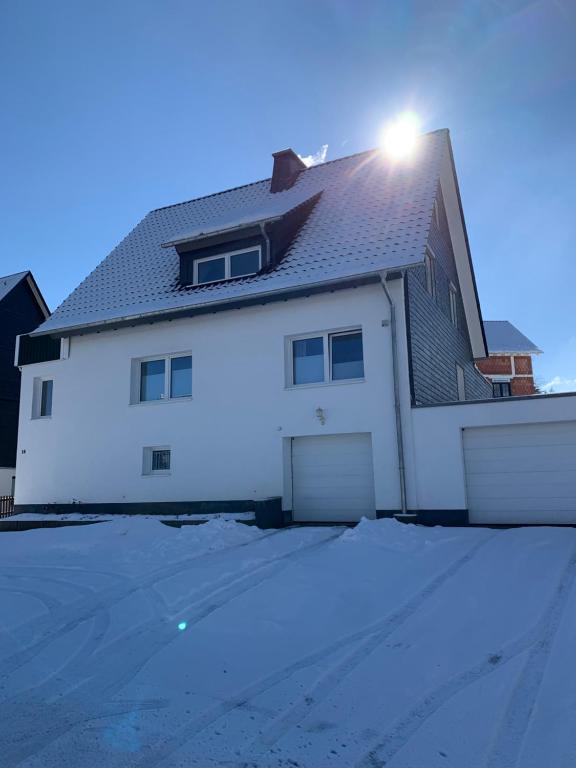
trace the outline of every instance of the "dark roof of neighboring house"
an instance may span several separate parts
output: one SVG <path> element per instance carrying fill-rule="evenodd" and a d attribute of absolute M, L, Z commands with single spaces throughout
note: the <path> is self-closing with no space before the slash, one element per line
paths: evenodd
<path fill-rule="evenodd" d="M 501 353 L 508 354 L 540 354 L 541 350 L 529 339 L 516 328 L 513 324 L 508 321 L 484 321 L 484 327 L 489 353 L 493 355 Z"/>
<path fill-rule="evenodd" d="M 22 281 L 27 280 L 33 294 L 45 317 L 49 317 L 50 313 L 49 309 L 37 285 L 31 272 L 29 270 L 2 277 L 0 277 L 0 302 Z"/>
<path fill-rule="evenodd" d="M 39 329 L 40 334 L 71 331 L 160 315 L 168 317 L 182 311 L 218 303 L 236 301 L 351 279 L 379 271 L 410 266 L 423 261 L 441 167 L 450 153 L 448 131 L 442 130 L 423 135 L 418 156 L 414 161 L 393 165 L 377 149 L 310 167 L 300 173 L 294 186 L 282 192 L 271 193 L 269 179 L 186 202 L 151 211 L 75 290 Z M 319 200 L 278 265 L 271 271 L 222 283 L 200 286 L 182 286 L 179 282 L 179 256 L 172 244 L 180 239 L 269 219 L 295 207 L 321 192 Z"/>
<path fill-rule="evenodd" d="M 24 270 L 24 272 L 16 273 L 15 274 L 2 277 L 0 277 L 0 301 L 22 280 L 30 273 Z"/>

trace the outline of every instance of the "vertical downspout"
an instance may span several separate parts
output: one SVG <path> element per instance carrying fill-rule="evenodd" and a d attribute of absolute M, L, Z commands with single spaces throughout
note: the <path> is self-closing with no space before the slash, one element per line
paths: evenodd
<path fill-rule="evenodd" d="M 394 402 L 399 473 L 401 504 L 401 512 L 404 517 L 407 513 L 405 468 L 404 457 L 404 449 L 402 423 L 400 398 L 399 371 L 397 345 L 397 332 L 395 307 L 386 284 L 386 275 L 381 276 L 381 285 L 389 305 L 390 311 L 391 340 L 392 352 L 392 366 L 394 390 Z"/>

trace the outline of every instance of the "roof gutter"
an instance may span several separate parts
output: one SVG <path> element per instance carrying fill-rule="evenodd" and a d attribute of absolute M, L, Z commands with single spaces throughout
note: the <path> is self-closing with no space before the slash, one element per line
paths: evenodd
<path fill-rule="evenodd" d="M 252 227 L 262 226 L 268 223 L 281 220 L 285 214 L 280 214 L 251 221 L 245 222 L 231 226 L 205 232 L 198 232 L 175 239 L 161 244 L 161 248 L 167 248 L 183 244 L 197 240 L 229 233 Z"/>

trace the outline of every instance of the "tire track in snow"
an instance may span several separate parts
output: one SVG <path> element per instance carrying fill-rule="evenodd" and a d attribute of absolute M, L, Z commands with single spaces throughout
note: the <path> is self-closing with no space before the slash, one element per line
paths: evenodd
<path fill-rule="evenodd" d="M 576 578 L 576 554 L 572 554 L 564 569 L 550 602 L 545 611 L 535 625 L 519 638 L 502 646 L 480 662 L 446 681 L 430 692 L 395 722 L 392 726 L 355 764 L 355 768 L 384 768 L 400 750 L 404 748 L 425 723 L 443 706 L 461 692 L 528 650 L 532 651 L 537 658 L 539 670 L 535 672 L 535 683 L 541 680 L 553 640 L 559 626 Z M 518 698 L 533 682 L 532 673 L 521 677 L 517 690 L 513 694 L 507 714 L 508 723 L 516 720 L 513 733 L 509 735 L 501 733 L 497 739 L 489 759 L 489 768 L 507 768 L 515 765 L 524 736 L 524 728 L 528 723 L 534 702 L 522 706 L 522 711 L 512 712 L 511 707 L 518 702 Z M 509 762 L 499 762 L 498 749 L 501 749 Z M 528 695 L 530 700 L 537 698 L 537 690 Z"/>
<path fill-rule="evenodd" d="M 433 584 L 439 579 L 445 580 L 471 559 L 481 547 L 493 538 L 494 533 L 477 544 L 441 574 L 435 578 L 397 611 L 380 620 L 350 634 L 340 638 L 313 652 L 304 656 L 248 686 L 241 691 L 206 710 L 169 737 L 160 745 L 152 749 L 150 754 L 137 764 L 138 768 L 154 768 L 158 766 L 191 739 L 219 719 L 235 710 L 243 707 L 249 702 L 292 676 L 297 672 L 321 662 L 334 653 L 357 642 L 369 639 L 381 632 L 386 632 L 389 623 L 395 619 L 397 623 L 393 625 L 396 629 L 409 616 L 403 617 L 404 613 L 411 610 L 412 614 L 425 600 Z"/>
<path fill-rule="evenodd" d="M 283 712 L 266 728 L 254 742 L 253 747 L 270 747 L 301 722 L 309 713 L 329 696 L 358 666 L 421 608 L 424 603 L 431 598 L 475 558 L 478 553 L 494 536 L 493 535 L 479 542 L 442 572 L 428 582 L 425 587 L 418 591 L 399 608 L 365 630 L 356 647 L 342 659 L 334 664 L 309 688 L 300 696 L 298 700 Z"/>
<path fill-rule="evenodd" d="M 127 575 L 117 574 L 124 579 L 124 584 L 110 587 L 94 593 L 90 599 L 83 598 L 70 604 L 66 604 L 55 611 L 55 615 L 38 620 L 31 620 L 17 629 L 20 634 L 32 633 L 35 639 L 17 652 L 2 659 L 0 681 L 31 661 L 50 644 L 57 641 L 80 624 L 91 619 L 101 602 L 109 609 L 139 591 L 150 588 L 166 579 L 179 575 L 193 568 L 200 562 L 211 559 L 215 559 L 231 551 L 255 545 L 265 539 L 283 532 L 273 531 L 250 541 L 213 551 L 204 552 L 195 557 L 189 557 L 158 569 L 139 581 Z"/>
<path fill-rule="evenodd" d="M 14 724 L 0 719 L 0 742 L 2 746 L 2 768 L 13 768 L 29 757 L 37 754 L 74 727 L 87 721 L 107 717 L 125 703 L 110 702 L 111 698 L 124 688 L 155 655 L 166 648 L 178 635 L 172 621 L 146 622 L 146 628 L 139 626 L 102 648 L 92 656 L 90 664 L 82 669 L 82 682 L 63 696 L 41 701 L 42 717 L 51 725 L 49 729 L 30 730 L 29 718 L 19 720 Z M 298 547 L 257 565 L 250 573 L 241 578 L 234 574 L 229 574 L 227 587 L 220 585 L 211 594 L 192 601 L 183 617 L 191 628 L 205 618 L 289 566 L 301 556 L 327 545 L 343 533 L 331 533 L 308 545 Z M 22 712 L 29 704 L 29 696 L 12 703 L 10 707 Z M 144 701 L 144 709 L 153 706 Z M 157 709 L 162 702 L 154 704 Z"/>

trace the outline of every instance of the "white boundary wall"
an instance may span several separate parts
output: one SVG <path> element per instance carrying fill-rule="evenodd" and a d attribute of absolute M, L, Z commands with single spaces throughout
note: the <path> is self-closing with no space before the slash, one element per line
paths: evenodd
<path fill-rule="evenodd" d="M 462 432 L 463 428 L 505 425 L 571 421 L 576 420 L 576 394 L 565 395 L 538 396 L 456 404 L 441 406 L 412 408 L 413 453 L 407 458 L 417 467 L 415 492 L 418 510 L 457 510 L 468 509 Z"/>
<path fill-rule="evenodd" d="M 15 468 L 10 468 L 0 467 L 0 496 L 8 496 L 12 495 L 13 487 L 12 479 L 16 476 L 16 472 Z"/>

